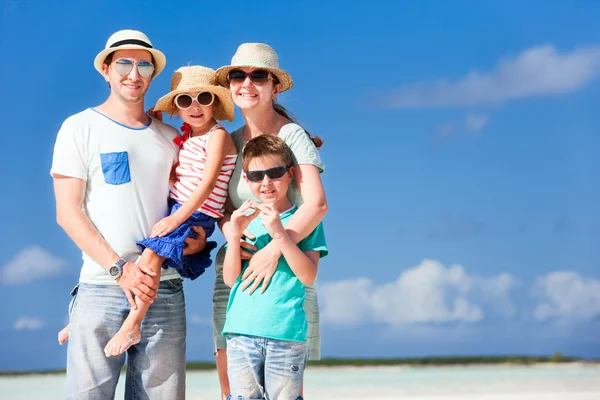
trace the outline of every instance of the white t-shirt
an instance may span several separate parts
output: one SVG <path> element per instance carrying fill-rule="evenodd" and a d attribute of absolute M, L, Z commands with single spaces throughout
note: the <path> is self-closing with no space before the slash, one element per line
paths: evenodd
<path fill-rule="evenodd" d="M 147 237 L 153 225 L 168 214 L 168 182 L 171 169 L 177 160 L 177 147 L 172 141 L 179 134 L 174 128 L 154 119 L 144 128 L 129 128 L 92 109 L 88 109 L 66 119 L 57 136 L 50 175 L 57 174 L 86 180 L 86 192 L 84 206 L 87 216 L 115 252 L 124 259 L 131 262 L 139 262 L 141 251 L 136 242 Z M 109 277 L 106 270 L 82 252 L 83 264 L 80 276 L 80 283 L 103 284 L 118 284 Z M 180 278 L 179 274 L 173 269 L 162 269 L 161 280 Z"/>

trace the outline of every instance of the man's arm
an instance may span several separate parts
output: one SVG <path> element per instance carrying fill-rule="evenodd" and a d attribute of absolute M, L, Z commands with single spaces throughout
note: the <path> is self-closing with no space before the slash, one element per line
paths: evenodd
<path fill-rule="evenodd" d="M 114 262 L 118 261 L 119 257 L 96 229 L 83 210 L 87 182 L 81 179 L 54 174 L 54 187 L 56 200 L 57 222 L 80 249 L 107 270 Z M 150 268 L 133 263 L 127 262 L 123 268 L 123 275 L 116 280 L 127 296 L 132 307 L 137 308 L 131 293 L 138 297 L 144 302 L 151 303 L 156 296 L 157 287 L 152 277 L 156 275 Z"/>

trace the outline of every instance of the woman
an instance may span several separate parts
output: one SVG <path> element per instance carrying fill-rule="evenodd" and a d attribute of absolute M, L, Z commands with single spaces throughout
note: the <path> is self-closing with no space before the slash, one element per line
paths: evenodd
<path fill-rule="evenodd" d="M 231 134 L 240 155 L 247 141 L 257 136 L 270 134 L 280 136 L 292 150 L 295 160 L 295 181 L 289 189 L 288 196 L 291 202 L 300 207 L 285 227 L 295 242 L 301 241 L 315 229 L 327 211 L 327 202 L 320 175 L 324 168 L 317 149 L 322 143 L 321 139 L 312 137 L 288 115 L 287 111 L 275 101 L 279 93 L 289 90 L 294 85 L 290 75 L 279 67 L 277 54 L 269 45 L 256 43 L 246 43 L 239 46 L 230 65 L 219 68 L 216 72 L 219 83 L 230 89 L 234 103 L 239 107 L 246 124 Z M 217 365 L 223 398 L 229 394 L 229 385 L 227 377 L 226 340 L 221 334 L 224 323 L 230 289 L 224 284 L 222 273 L 224 252 L 222 248 L 216 258 L 216 276 L 213 300 L 213 324 Z M 267 290 L 269 281 L 273 275 L 281 253 L 274 241 L 254 254 L 244 251 L 242 257 L 251 261 L 243 277 L 246 281 L 241 287 L 254 292 L 262 282 L 261 291 Z M 320 340 L 318 307 L 315 284 L 306 287 L 305 309 L 309 325 L 307 346 L 308 360 L 320 359 Z M 218 224 L 224 233 L 228 228 L 230 212 L 238 208 L 249 198 L 254 198 L 242 176 L 241 156 L 239 157 L 230 182 L 228 202 L 231 207 Z M 248 250 L 257 250 L 243 241 L 241 246 Z"/>

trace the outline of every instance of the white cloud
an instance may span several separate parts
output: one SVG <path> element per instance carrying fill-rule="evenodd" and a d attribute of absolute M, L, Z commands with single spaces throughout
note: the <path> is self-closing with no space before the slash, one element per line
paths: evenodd
<path fill-rule="evenodd" d="M 481 321 L 485 315 L 481 304 L 498 302 L 503 314 L 513 313 L 509 292 L 516 284 L 516 280 L 508 274 L 504 274 L 490 278 L 473 277 L 468 275 L 463 267 L 459 265 L 444 266 L 437 261 L 425 259 L 416 267 L 403 271 L 395 281 L 379 285 L 375 284 L 371 279 L 363 277 L 349 280 L 321 284 L 319 293 L 323 320 L 335 324 L 357 324 L 368 321 L 385 323 L 394 326 L 428 323 L 467 322 L 471 323 Z"/>
<path fill-rule="evenodd" d="M 23 249 L 0 270 L 0 282 L 10 284 L 15 284 L 26 283 L 41 279 L 59 275 L 65 268 L 67 264 L 64 260 L 55 256 L 38 246 L 32 246 Z"/>
<path fill-rule="evenodd" d="M 544 321 L 549 319 L 558 318 L 592 319 L 600 315 L 600 280 L 588 277 L 584 277 L 572 271 L 558 271 L 536 279 L 534 286 L 534 297 L 541 301 L 534 310 L 534 317 L 539 321 Z"/>
<path fill-rule="evenodd" d="M 436 127 L 433 137 L 434 144 L 438 144 L 447 139 L 468 134 L 473 136 L 481 134 L 483 130 L 488 123 L 490 119 L 488 115 L 470 113 L 465 116 L 463 123 L 451 122 L 446 122 Z"/>
<path fill-rule="evenodd" d="M 15 322 L 14 328 L 17 330 L 37 330 L 41 329 L 44 325 L 44 323 L 41 319 L 37 318 L 21 317 Z"/>
<path fill-rule="evenodd" d="M 489 121 L 489 117 L 487 115 L 477 114 L 468 114 L 465 118 L 465 127 L 468 132 L 476 134 L 480 133 Z"/>
<path fill-rule="evenodd" d="M 501 59 L 491 71 L 480 72 L 474 69 L 458 80 L 439 80 L 435 82 L 427 82 L 408 84 L 402 86 L 388 97 L 388 105 L 395 108 L 421 108 L 477 106 L 498 104 L 515 99 L 544 95 L 570 93 L 586 85 L 600 73 L 600 46 L 581 48 L 568 52 L 559 52 L 554 46 L 546 45 L 527 49 L 514 58 Z"/>

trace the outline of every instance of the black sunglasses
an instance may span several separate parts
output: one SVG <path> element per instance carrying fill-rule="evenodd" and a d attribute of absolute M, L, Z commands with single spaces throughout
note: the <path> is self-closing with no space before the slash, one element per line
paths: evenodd
<path fill-rule="evenodd" d="M 247 171 L 245 174 L 247 179 L 252 182 L 262 182 L 265 175 L 272 179 L 278 179 L 283 177 L 286 173 L 289 170 L 290 166 L 279 166 L 265 170 L 259 170 Z"/>
<path fill-rule="evenodd" d="M 241 70 L 236 69 L 229 71 L 228 76 L 228 81 L 232 84 L 240 85 L 245 81 L 246 77 L 250 78 L 251 82 L 257 85 L 265 85 L 272 76 L 268 71 L 264 70 L 255 70 L 248 73 Z"/>

